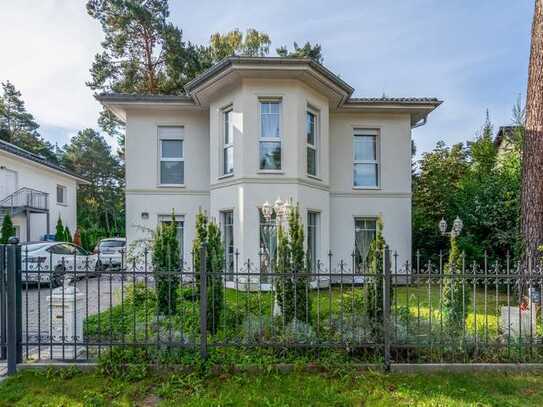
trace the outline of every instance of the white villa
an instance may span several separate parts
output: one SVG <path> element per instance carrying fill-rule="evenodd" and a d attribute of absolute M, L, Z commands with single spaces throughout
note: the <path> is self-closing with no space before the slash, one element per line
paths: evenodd
<path fill-rule="evenodd" d="M 170 221 L 174 209 L 184 261 L 189 264 L 196 214 L 200 208 L 220 222 L 226 244 L 228 265 L 232 266 L 234 250 L 238 250 L 240 264 L 248 259 L 258 264 L 260 250 L 272 250 L 263 229 L 270 226 L 260 211 L 265 202 L 272 204 L 279 198 L 299 203 L 306 231 L 307 249 L 313 258 L 326 262 L 330 250 L 336 262 L 343 258 L 350 265 L 352 250 L 364 256 L 375 233 L 377 217 L 383 217 L 385 238 L 401 263 L 411 259 L 411 129 L 425 124 L 429 113 L 443 102 L 434 98 L 354 98 L 351 86 L 319 63 L 309 59 L 269 57 L 231 57 L 223 60 L 187 84 L 185 95 L 171 96 L 127 94 L 102 94 L 96 98 L 126 124 L 126 229 L 128 241 L 147 238 L 145 228 L 155 228 L 158 223 Z"/>
<path fill-rule="evenodd" d="M 76 195 L 79 184 L 88 184 L 86 180 L 62 167 L 48 161 L 44 157 L 32 153 L 7 142 L 0 140 L 0 225 L 6 213 L 11 215 L 17 236 L 22 242 L 42 240 L 47 235 L 55 233 L 55 226 L 59 216 L 62 221 L 73 233 L 76 227 L 77 203 Z"/>

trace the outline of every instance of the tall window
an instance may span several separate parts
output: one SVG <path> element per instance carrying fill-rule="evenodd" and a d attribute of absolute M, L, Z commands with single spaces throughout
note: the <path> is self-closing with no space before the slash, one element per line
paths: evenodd
<path fill-rule="evenodd" d="M 175 216 L 176 235 L 178 242 L 179 246 L 179 250 L 181 262 L 185 261 L 184 260 L 184 216 L 180 215 Z M 168 225 L 172 223 L 172 215 L 159 215 L 159 222 L 162 224 L 168 224 Z"/>
<path fill-rule="evenodd" d="M 355 259 L 356 263 L 355 266 L 357 271 L 365 271 L 368 265 L 367 260 L 370 246 L 376 235 L 376 218 L 355 218 Z"/>
<path fill-rule="evenodd" d="M 315 113 L 311 111 L 306 111 L 306 132 L 307 154 L 307 174 L 315 176 L 317 175 L 317 171 L 318 149 L 317 151 L 318 140 L 317 117 Z"/>
<path fill-rule="evenodd" d="M 307 246 L 309 261 L 311 268 L 310 272 L 317 272 L 318 243 L 318 238 L 319 234 L 318 232 L 320 216 L 319 212 L 308 211 L 307 228 Z"/>
<path fill-rule="evenodd" d="M 269 221 L 264 217 L 261 210 L 259 208 L 260 230 L 260 266 L 262 273 L 272 273 L 272 266 L 277 253 L 277 241 L 276 218 L 276 214 L 274 213 Z M 262 282 L 268 282 L 268 276 L 264 276 Z"/>
<path fill-rule="evenodd" d="M 184 185 L 184 127 L 159 127 L 160 157 L 160 185 Z"/>
<path fill-rule="evenodd" d="M 356 129 L 353 138 L 353 183 L 354 187 L 378 187 L 379 172 L 378 151 L 378 139 L 376 131 L 368 130 Z"/>
<path fill-rule="evenodd" d="M 233 133 L 232 114 L 232 110 L 230 109 L 223 112 L 224 137 L 223 142 L 223 175 L 233 174 L 234 170 L 234 144 Z"/>
<path fill-rule="evenodd" d="M 221 220 L 223 232 L 224 249 L 225 257 L 225 272 L 228 273 L 225 278 L 229 281 L 233 281 L 234 277 L 232 273 L 233 273 L 234 269 L 234 241 L 233 218 L 233 211 L 222 211 L 221 214 Z"/>
<path fill-rule="evenodd" d="M 61 185 L 57 185 L 56 190 L 56 195 L 57 203 L 60 204 L 66 205 L 67 201 L 67 189 L 65 186 Z"/>
<path fill-rule="evenodd" d="M 280 113 L 281 101 L 260 101 L 260 108 L 261 130 L 259 145 L 259 152 L 260 170 L 281 170 L 281 145 L 280 122 Z"/>

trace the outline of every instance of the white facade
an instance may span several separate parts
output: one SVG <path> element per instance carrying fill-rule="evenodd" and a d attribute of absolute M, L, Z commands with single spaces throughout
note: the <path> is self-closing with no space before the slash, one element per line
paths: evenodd
<path fill-rule="evenodd" d="M 77 203 L 76 198 L 78 184 L 87 182 L 57 168 L 43 164 L 43 158 L 39 162 L 27 157 L 31 157 L 32 155 L 12 145 L 5 143 L 0 146 L 0 202 L 5 202 L 0 206 L 0 211 L 11 211 L 11 202 L 15 205 L 12 220 L 21 241 L 34 241 L 41 240 L 46 233 L 54 234 L 57 220 L 61 218 L 64 225 L 74 232 L 76 228 Z M 29 190 L 16 201 L 9 201 L 11 196 L 17 196 L 17 191 Z M 46 222 L 49 218 L 49 228 Z M 57 189 L 63 190 L 57 193 Z M 23 155 L 17 153 L 22 151 Z"/>
<path fill-rule="evenodd" d="M 231 211 L 234 246 L 239 252 L 240 266 L 248 260 L 257 265 L 261 246 L 259 209 L 267 201 L 272 204 L 279 197 L 299 204 L 304 226 L 309 224 L 309 213 L 316 224 L 311 230 L 315 257 L 327 264 L 330 249 L 336 263 L 341 259 L 350 264 L 355 244 L 355 224 L 359 231 L 375 224 L 375 219 L 381 217 L 384 224 L 384 236 L 391 248 L 398 252 L 398 262 L 402 263 L 411 259 L 411 129 L 441 103 L 435 99 L 351 99 L 352 88 L 321 66 L 309 60 L 291 60 L 275 58 L 237 58 L 227 59 L 186 86 L 188 97 L 141 97 L 126 95 L 104 95 L 98 99 L 126 123 L 126 188 L 127 236 L 128 242 L 149 237 L 146 228 L 154 229 L 160 220 L 174 211 L 179 221 L 183 221 L 184 260 L 189 264 L 196 214 L 200 208 L 219 221 L 224 221 L 224 211 Z M 161 184 L 161 162 L 183 159 L 184 177 L 182 185 Z M 174 126 L 171 137 L 182 139 L 183 157 L 175 153 L 175 142 L 168 146 L 172 154 L 161 151 L 161 127 Z M 279 154 L 263 156 L 259 148 L 276 148 L 280 142 L 280 169 L 264 169 L 270 159 L 276 165 Z M 355 164 L 366 176 L 356 180 L 377 180 L 373 185 L 355 185 L 353 172 Z M 316 161 L 316 172 L 308 168 L 309 150 Z M 309 137 L 307 121 L 313 123 Z M 232 163 L 233 171 L 225 171 Z"/>

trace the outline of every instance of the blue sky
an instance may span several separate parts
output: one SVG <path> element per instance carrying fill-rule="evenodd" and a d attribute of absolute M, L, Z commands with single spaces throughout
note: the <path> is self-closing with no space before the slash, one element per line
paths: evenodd
<path fill-rule="evenodd" d="M 413 131 L 419 154 L 432 149 L 439 139 L 450 144 L 472 138 L 481 126 L 487 109 L 495 126 L 510 124 L 512 106 L 519 95 L 525 97 L 533 0 L 516 0 L 442 1 L 437 0 L 323 1 L 220 1 L 202 0 L 195 2 L 171 0 L 171 19 L 183 30 L 185 39 L 200 44 L 206 43 L 211 33 L 251 27 L 268 33 L 272 39 L 272 51 L 279 46 L 308 40 L 322 44 L 325 65 L 354 87 L 356 96 L 436 96 L 446 102 L 432 114 L 427 125 Z M 22 0 L 2 6 L 0 18 L 0 38 L 10 38 L 0 43 L 0 80 L 11 80 L 22 92 L 28 108 L 39 120 L 43 136 L 61 145 L 80 128 L 95 127 L 99 107 L 84 84 L 88 77 L 88 69 L 102 37 L 99 25 L 86 15 L 83 1 L 61 0 L 39 1 Z"/>

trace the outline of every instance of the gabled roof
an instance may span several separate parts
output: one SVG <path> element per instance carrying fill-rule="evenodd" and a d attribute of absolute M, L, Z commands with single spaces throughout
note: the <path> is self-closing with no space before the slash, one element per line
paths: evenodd
<path fill-rule="evenodd" d="M 4 151 L 19 158 L 29 161 L 33 163 L 38 164 L 54 171 L 62 173 L 62 174 L 74 179 L 83 184 L 89 184 L 90 182 L 74 172 L 69 170 L 64 167 L 52 162 L 48 160 L 42 156 L 28 151 L 6 141 L 0 139 L 0 152 Z"/>

